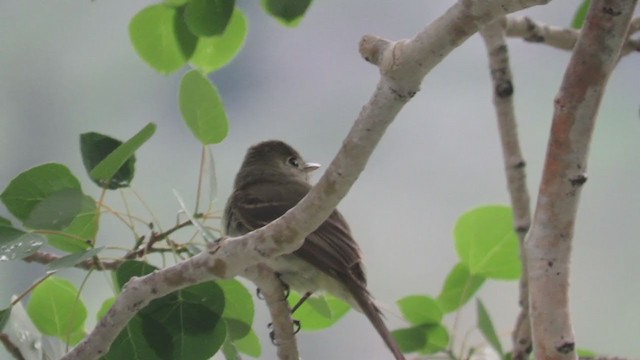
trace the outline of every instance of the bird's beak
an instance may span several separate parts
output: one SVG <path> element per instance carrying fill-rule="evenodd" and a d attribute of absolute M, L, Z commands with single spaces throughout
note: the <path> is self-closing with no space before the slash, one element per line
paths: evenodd
<path fill-rule="evenodd" d="M 308 173 L 313 171 L 321 167 L 321 165 L 317 163 L 305 163 L 303 167 L 303 170 Z"/>

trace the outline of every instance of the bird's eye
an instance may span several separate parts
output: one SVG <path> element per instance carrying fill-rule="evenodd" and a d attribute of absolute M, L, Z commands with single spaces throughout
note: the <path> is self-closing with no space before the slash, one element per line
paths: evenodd
<path fill-rule="evenodd" d="M 292 166 L 297 168 L 300 165 L 298 159 L 295 157 L 291 157 L 287 159 L 287 163 Z"/>

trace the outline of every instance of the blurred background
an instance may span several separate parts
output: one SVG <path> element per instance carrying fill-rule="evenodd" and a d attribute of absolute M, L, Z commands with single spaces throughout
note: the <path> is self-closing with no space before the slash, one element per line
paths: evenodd
<path fill-rule="evenodd" d="M 82 182 L 84 191 L 96 197 L 100 190 L 86 177 L 79 152 L 79 134 L 93 130 L 125 140 L 151 121 L 159 125 L 155 136 L 137 152 L 137 171 L 133 186 L 166 229 L 174 224 L 179 206 L 171 191 L 176 188 L 189 204 L 194 204 L 201 147 L 182 122 L 177 103 L 178 86 L 183 71 L 169 76 L 158 75 L 137 56 L 128 38 L 128 22 L 151 1 L 0 1 L 0 190 L 20 172 L 44 162 L 60 162 L 69 167 Z M 457 261 L 451 232 L 458 215 L 478 205 L 509 202 L 494 112 L 486 52 L 481 38 L 475 34 L 426 77 L 421 90 L 397 117 L 373 155 L 368 166 L 340 206 L 365 254 L 371 292 L 392 311 L 387 317 L 392 329 L 404 325 L 394 314 L 394 301 L 409 294 L 437 295 L 448 272 Z M 377 69 L 361 59 L 356 48 L 362 35 L 372 33 L 392 40 L 411 37 L 444 12 L 454 1 L 373 2 L 365 0 L 314 2 L 298 28 L 287 29 L 261 11 L 258 1 L 236 1 L 249 18 L 249 33 L 244 48 L 234 62 L 210 76 L 220 90 L 231 123 L 228 139 L 213 148 L 218 174 L 218 193 L 214 208 L 222 210 L 246 147 L 265 139 L 283 139 L 298 149 L 308 161 L 329 164 L 350 126 L 374 90 L 379 77 Z M 612 76 L 602 104 L 591 150 L 587 183 L 582 192 L 574 243 L 571 298 L 577 346 L 605 354 L 639 357 L 640 309 L 638 218 L 640 210 L 638 139 L 640 134 L 638 71 L 640 63 L 637 53 L 622 59 Z M 570 54 L 547 46 L 509 39 L 519 130 L 534 205 L 555 97 Z M 364 316 L 351 311 L 340 323 L 325 331 L 298 335 L 304 359 L 351 358 L 388 359 L 386 348 Z M 489 281 L 479 294 L 491 313 L 507 348 L 517 312 L 517 283 Z M 44 273 L 45 266 L 16 262 L 0 262 L 0 307 L 6 307 L 12 294 L 19 294 Z M 559 1 L 519 13 L 548 24 L 568 26 L 581 0 Z M 89 309 L 89 330 L 96 323 L 94 315 L 103 300 L 112 295 L 107 276 L 94 273 L 82 295 Z M 104 216 L 98 240 L 99 245 L 131 247 L 133 237 L 121 223 Z M 256 301 L 255 331 L 262 337 L 263 359 L 276 358 L 265 327 L 269 321 L 263 302 Z M 475 324 L 475 305 L 462 309 L 453 335 L 459 342 Z M 67 269 L 59 274 L 80 284 L 85 272 Z M 122 208 L 119 194 L 113 193 L 106 199 L 110 205 Z M 137 215 L 152 219 L 131 197 Z M 482 343 L 477 330 L 472 333 L 468 345 Z M 0 216 L 10 216 L 0 204 Z M 9 356 L 0 348 L 0 359 Z"/>

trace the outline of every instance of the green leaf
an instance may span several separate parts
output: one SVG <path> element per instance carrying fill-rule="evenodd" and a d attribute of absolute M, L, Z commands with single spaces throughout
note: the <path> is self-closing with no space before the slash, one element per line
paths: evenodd
<path fill-rule="evenodd" d="M 120 360 L 124 359 L 137 360 L 171 360 L 172 350 L 166 351 L 172 344 L 171 337 L 167 329 L 160 325 L 156 326 L 154 334 L 159 348 L 153 348 L 149 343 L 145 337 L 144 332 L 143 320 L 141 316 L 137 315 L 130 320 L 109 348 L 109 352 L 104 357 L 105 360 Z M 163 357 L 159 356 L 156 351 L 161 352 L 161 350 L 165 350 Z"/>
<path fill-rule="evenodd" d="M 84 194 L 78 189 L 63 189 L 52 194 L 40 201 L 32 210 L 29 216 L 24 223 L 25 226 L 34 229 L 60 230 L 70 225 L 76 216 L 80 211 Z"/>
<path fill-rule="evenodd" d="M 241 360 L 241 358 L 240 354 L 238 350 L 231 340 L 227 338 L 224 343 L 222 347 L 222 352 L 225 360 Z"/>
<path fill-rule="evenodd" d="M 115 302 L 117 298 L 113 297 L 112 297 L 105 300 L 104 301 L 101 306 L 96 315 L 97 320 L 99 321 L 105 316 Z"/>
<path fill-rule="evenodd" d="M 425 347 L 419 351 L 422 354 L 431 354 L 439 352 L 447 349 L 449 342 L 450 337 L 448 332 L 446 328 L 439 324 L 437 325 L 430 325 L 426 330 L 427 343 Z"/>
<path fill-rule="evenodd" d="M 47 267 L 49 271 L 72 267 L 79 263 L 80 263 L 95 256 L 104 249 L 104 247 L 100 247 L 91 249 L 81 252 L 74 253 L 60 258 L 53 261 L 49 263 Z"/>
<path fill-rule="evenodd" d="M 157 4 L 147 7 L 134 16 L 129 26 L 130 39 L 138 55 L 154 69 L 164 75 L 173 72 L 184 66 L 195 50 L 197 39 L 189 30 L 183 18 L 182 9 L 163 4 Z"/>
<path fill-rule="evenodd" d="M 345 302 L 333 296 L 326 294 L 323 300 L 312 297 L 306 300 L 295 312 L 295 318 L 305 325 L 302 328 L 303 331 L 315 331 L 324 329 L 330 327 L 343 317 L 349 311 L 350 306 Z M 292 307 L 299 301 L 300 297 L 298 293 L 291 291 L 287 299 Z"/>
<path fill-rule="evenodd" d="M 67 342 L 69 335 L 83 331 L 87 313 L 83 302 L 80 300 L 77 288 L 68 280 L 56 277 L 50 277 L 37 286 L 33 291 L 27 307 L 27 312 L 34 323 L 41 332 L 47 335 L 55 336 Z"/>
<path fill-rule="evenodd" d="M 209 359 L 222 345 L 227 336 L 226 323 L 220 319 L 225 310 L 225 297 L 222 288 L 213 282 L 206 282 L 185 288 L 153 301 L 138 313 L 142 320 L 138 331 L 143 331 L 145 340 L 155 352 L 155 358 L 170 359 Z M 146 263 L 138 261 L 125 261 L 115 273 L 115 281 L 120 289 L 134 276 L 143 276 L 152 272 L 157 268 Z M 135 345 L 141 340 L 132 335 L 121 339 L 124 348 L 130 348 L 143 345 Z"/>
<path fill-rule="evenodd" d="M 502 358 L 504 354 L 500 341 L 498 337 L 491 319 L 486 308 L 480 299 L 477 299 L 476 303 L 477 305 L 477 309 L 478 327 L 488 342 L 493 348 L 500 356 Z"/>
<path fill-rule="evenodd" d="M 471 275 L 467 266 L 462 263 L 458 263 L 450 272 L 446 279 L 441 292 L 437 299 L 441 309 L 446 313 L 454 311 L 458 309 L 468 301 L 476 292 L 485 281 L 484 277 L 476 275 Z"/>
<path fill-rule="evenodd" d="M 409 328 L 400 329 L 392 331 L 392 335 L 403 353 L 407 353 L 418 352 L 422 354 L 429 354 L 438 352 L 447 348 L 449 340 L 448 330 L 440 324 L 434 324 L 432 325 L 420 325 Z"/>
<path fill-rule="evenodd" d="M 141 277 L 148 274 L 158 269 L 156 267 L 146 262 L 134 260 L 128 260 L 121 264 L 118 268 L 114 273 L 115 283 L 120 291 L 129 280 L 132 276 Z"/>
<path fill-rule="evenodd" d="M 0 310 L 0 333 L 3 330 L 11 314 L 11 307 L 8 307 L 8 308 Z"/>
<path fill-rule="evenodd" d="M 398 300 L 397 303 L 405 319 L 407 319 L 412 325 L 436 324 L 440 323 L 443 317 L 443 313 L 437 301 L 431 297 L 419 295 L 410 295 Z"/>
<path fill-rule="evenodd" d="M 509 207 L 497 205 L 491 205 L 476 208 L 465 213 L 458 219 L 454 229 L 455 243 L 460 260 L 467 265 L 471 274 L 495 279 L 514 280 L 520 278 L 522 267 L 519 252 L 519 242 L 513 226 L 513 214 Z"/>
<path fill-rule="evenodd" d="M 217 280 L 216 283 L 223 290 L 224 296 L 224 311 L 222 316 L 227 322 L 227 329 L 232 340 L 243 338 L 251 331 L 251 326 L 253 322 L 254 314 L 254 307 L 252 295 L 240 282 L 234 279 Z"/>
<path fill-rule="evenodd" d="M 183 118 L 194 135 L 198 140 L 204 144 L 213 144 L 221 142 L 227 135 L 228 129 L 228 122 L 222 101 L 215 86 L 204 76 L 196 70 L 192 70 L 183 77 L 181 84 L 179 97 L 180 107 Z"/>
<path fill-rule="evenodd" d="M 281 23 L 286 26 L 293 27 L 297 26 L 311 3 L 311 0 L 262 0 L 261 3 L 264 10 L 268 13 L 273 16 Z"/>
<path fill-rule="evenodd" d="M 234 341 L 234 344 L 238 351 L 258 359 L 261 355 L 261 347 L 260 342 L 257 336 L 251 328 L 249 332 L 245 337 Z"/>
<path fill-rule="evenodd" d="M 47 229 L 62 229 L 70 223 L 80 209 L 82 199 L 80 183 L 63 164 L 47 163 L 30 169 L 16 176 L 2 193 L 0 198 L 10 212 L 23 222 L 26 226 Z"/>
<path fill-rule="evenodd" d="M 162 298 L 157 299 L 139 313 L 146 318 L 151 318 L 157 321 L 170 332 L 172 340 L 172 359 L 208 359 L 215 354 L 222 345 L 227 336 L 227 329 L 221 317 L 224 311 L 225 303 L 223 290 L 214 282 L 207 282 L 190 286 Z M 147 340 L 153 347 L 156 342 L 155 337 L 147 335 Z"/>
<path fill-rule="evenodd" d="M 204 37 L 199 37 L 194 54 L 189 60 L 191 64 L 199 70 L 206 74 L 210 73 L 223 67 L 236 57 L 243 45 L 246 38 L 248 29 L 246 15 L 237 7 L 233 12 L 229 23 L 224 31 L 220 36 Z"/>
<path fill-rule="evenodd" d="M 36 252 L 46 241 L 44 237 L 38 234 L 24 232 L 10 226 L 0 225 L 0 261 L 14 260 L 24 258 Z"/>
<path fill-rule="evenodd" d="M 120 184 L 129 184 L 132 179 L 134 174 L 135 156 L 130 157 L 117 169 L 116 173 L 112 176 L 111 181 L 107 181 L 91 176 L 92 170 L 123 143 L 117 139 L 95 132 L 88 132 L 80 135 L 80 146 L 84 166 L 92 181 L 101 188 L 117 189 Z"/>
<path fill-rule="evenodd" d="M 106 155 L 100 162 L 90 169 L 90 176 L 99 186 L 109 189 L 114 189 L 129 186 L 134 174 L 135 151 L 141 147 L 155 132 L 156 128 L 155 124 L 149 123 L 135 135 L 109 152 L 105 154 L 103 149 L 98 149 L 101 151 L 100 155 Z M 88 150 L 98 150 L 97 147 L 92 147 Z M 100 134 L 92 133 L 92 135 L 100 137 Z M 102 139 L 107 138 L 103 134 Z M 83 161 L 85 158 L 83 150 Z"/>
<path fill-rule="evenodd" d="M 61 230 L 59 234 L 47 234 L 48 244 L 60 250 L 71 253 L 80 252 L 85 250 L 91 247 L 91 240 L 95 238 L 99 225 L 98 221 L 99 219 L 95 200 L 88 195 L 84 195 L 82 201 L 80 211 L 71 223 L 65 228 Z"/>
<path fill-rule="evenodd" d="M 399 329 L 392 331 L 392 335 L 396 341 L 400 349 L 404 353 L 409 353 L 416 352 L 425 347 L 427 342 L 426 334 L 426 330 L 424 326 L 414 326 L 416 327 Z"/>
<path fill-rule="evenodd" d="M 591 1 L 589 0 L 583 0 L 582 4 L 579 6 L 572 20 L 571 27 L 575 29 L 580 29 L 583 27 L 586 16 L 589 10 Z"/>
<path fill-rule="evenodd" d="M 189 0 L 165 0 L 162 2 L 168 6 L 176 7 L 180 7 L 188 3 Z"/>
<path fill-rule="evenodd" d="M 201 36 L 210 36 L 219 35 L 224 32 L 231 17 L 235 4 L 235 0 L 190 0 L 185 9 L 185 20 L 188 27 L 194 35 Z"/>
<path fill-rule="evenodd" d="M 576 351 L 579 358 L 595 358 L 597 355 L 597 353 L 589 349 L 577 348 Z"/>
<path fill-rule="evenodd" d="M 7 226 L 11 227 L 12 225 L 11 221 L 3 217 L 0 217 L 0 225 Z"/>

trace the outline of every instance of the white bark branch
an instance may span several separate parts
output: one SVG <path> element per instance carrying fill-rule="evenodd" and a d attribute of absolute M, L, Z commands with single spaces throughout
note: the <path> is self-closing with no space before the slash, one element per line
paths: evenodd
<path fill-rule="evenodd" d="M 549 143 L 532 227 L 525 240 L 530 292 L 530 312 L 534 344 L 534 352 L 537 359 L 576 359 L 574 334 L 571 323 L 569 304 L 569 275 L 572 240 L 580 191 L 587 179 L 586 171 L 589 146 L 599 105 L 610 73 L 616 63 L 627 34 L 630 20 L 636 5 L 636 0 L 594 0 L 568 66 L 556 100 Z"/>
<path fill-rule="evenodd" d="M 528 42 L 543 43 L 556 48 L 564 50 L 572 50 L 580 34 L 580 30 L 569 28 L 565 28 L 544 24 L 533 20 L 527 17 L 508 17 L 506 20 L 506 34 L 510 37 L 518 37 L 523 39 Z M 632 52 L 636 52 L 640 51 L 640 39 L 630 37 L 640 30 L 640 17 L 632 20 L 627 38 L 620 53 L 620 57 L 626 56 Z"/>
<path fill-rule="evenodd" d="M 531 225 L 530 202 L 528 189 L 526 184 L 525 161 L 521 153 L 518 136 L 513 100 L 514 86 L 509 61 L 509 57 L 505 34 L 505 18 L 503 17 L 488 24 L 480 30 L 489 55 L 491 73 L 493 84 L 493 100 L 496 112 L 503 153 L 504 164 L 514 217 L 515 228 L 520 244 L 523 271 L 520 281 L 519 304 L 521 309 L 512 334 L 513 343 L 512 356 L 515 360 L 528 360 L 532 345 L 529 315 L 529 296 L 527 276 L 526 257 L 524 253 L 524 239 Z"/>
<path fill-rule="evenodd" d="M 368 104 L 364 106 L 338 153 L 323 176 L 304 199 L 280 218 L 260 229 L 239 237 L 227 239 L 190 259 L 140 278 L 132 278 L 107 314 L 81 343 L 65 356 L 62 360 L 95 359 L 105 354 L 115 338 L 137 311 L 147 305 L 149 301 L 190 285 L 218 278 L 228 278 L 241 274 L 248 268 L 270 258 L 295 251 L 302 243 L 304 237 L 319 226 L 329 215 L 346 194 L 364 168 L 368 159 L 387 128 L 400 110 L 418 90 L 423 77 L 448 54 L 477 31 L 479 27 L 497 17 L 535 5 L 546 4 L 551 0 L 460 0 L 444 14 L 410 40 L 390 42 L 367 35 L 361 42 L 361 54 L 380 67 L 381 78 Z"/>
<path fill-rule="evenodd" d="M 291 311 L 287 301 L 284 295 L 285 291 L 283 284 L 277 277 L 273 271 L 260 265 L 256 265 L 246 269 L 243 276 L 257 285 L 267 304 L 272 319 L 273 337 L 274 343 L 278 346 L 277 350 L 278 358 L 284 360 L 298 360 L 300 357 L 298 351 L 291 315 Z"/>

